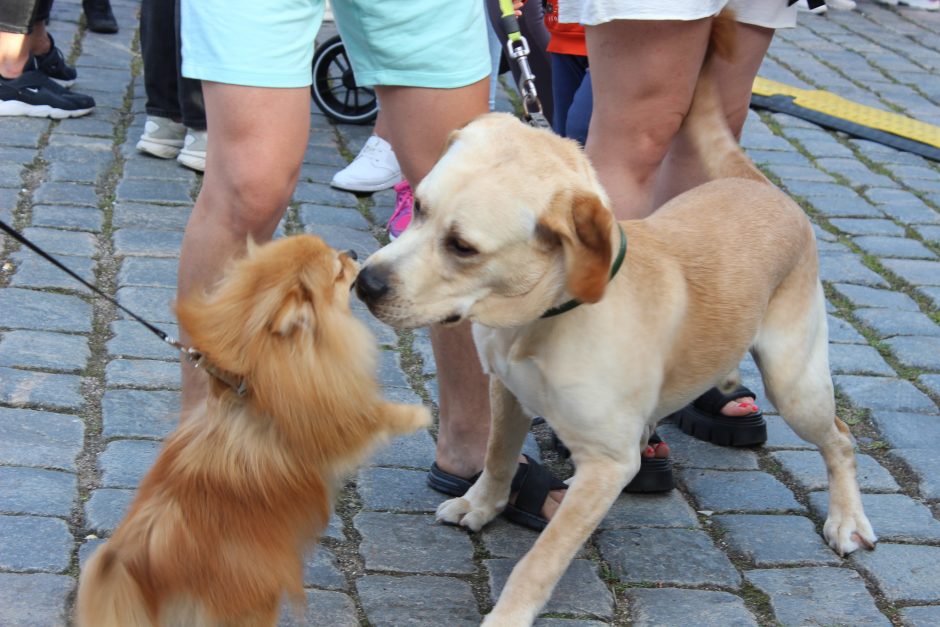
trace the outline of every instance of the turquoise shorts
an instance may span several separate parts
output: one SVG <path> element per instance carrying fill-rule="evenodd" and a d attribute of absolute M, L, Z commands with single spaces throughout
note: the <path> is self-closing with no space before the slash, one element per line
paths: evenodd
<path fill-rule="evenodd" d="M 436 88 L 456 88 L 474 83 L 489 75 L 490 66 L 484 4 L 481 0 L 349 0 L 331 0 L 331 6 L 358 84 L 363 85 L 391 85 Z M 183 75 L 190 78 L 247 86 L 286 88 L 308 87 L 312 81 L 311 68 L 314 40 L 324 14 L 324 0 L 181 0 Z"/>

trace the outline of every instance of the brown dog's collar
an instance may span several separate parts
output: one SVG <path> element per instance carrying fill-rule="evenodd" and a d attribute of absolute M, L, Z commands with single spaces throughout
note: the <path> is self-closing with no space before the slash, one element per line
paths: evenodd
<path fill-rule="evenodd" d="M 618 254 L 611 268 L 608 281 L 610 281 L 617 273 L 621 267 L 625 258 L 627 243 L 627 238 L 622 226 L 618 222 L 618 227 L 620 234 L 620 244 Z M 575 298 L 549 309 L 542 314 L 539 318 L 546 318 L 555 316 L 570 311 L 583 303 Z"/>
<path fill-rule="evenodd" d="M 208 374 L 228 386 L 240 397 L 244 396 L 248 392 L 247 380 L 234 374 L 216 367 L 209 363 L 203 354 L 194 348 L 180 349 L 192 364 L 194 368 L 201 368 Z"/>

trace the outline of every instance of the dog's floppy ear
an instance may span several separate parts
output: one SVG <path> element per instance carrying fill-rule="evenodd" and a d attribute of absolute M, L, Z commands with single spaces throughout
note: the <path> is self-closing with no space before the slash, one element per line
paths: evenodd
<path fill-rule="evenodd" d="M 573 297 L 583 302 L 594 303 L 600 300 L 604 293 L 609 277 L 611 258 L 611 232 L 614 220 L 612 213 L 604 204 L 600 197 L 590 192 L 579 191 L 573 194 L 563 193 L 557 195 L 550 210 L 539 222 L 540 228 L 548 230 L 560 240 L 564 253 L 566 273 L 566 287 Z"/>
<path fill-rule="evenodd" d="M 451 147 L 457 140 L 459 138 L 460 128 L 452 131 L 448 134 L 446 138 L 439 158 L 446 154 Z"/>
<path fill-rule="evenodd" d="M 277 307 L 271 319 L 269 327 L 271 331 L 282 336 L 289 336 L 295 331 L 301 329 L 312 331 L 315 325 L 315 312 L 311 294 L 304 286 L 296 286 L 286 293 Z"/>

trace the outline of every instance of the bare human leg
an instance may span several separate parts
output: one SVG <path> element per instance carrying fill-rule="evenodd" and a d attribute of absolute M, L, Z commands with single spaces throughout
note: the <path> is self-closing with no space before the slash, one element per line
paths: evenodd
<path fill-rule="evenodd" d="M 453 329 L 432 327 L 431 335 L 438 372 L 440 395 L 440 421 L 438 434 L 437 459 L 442 468 L 461 476 L 471 476 L 482 468 L 489 427 L 488 379 L 481 370 L 470 333 L 470 324 L 465 324 Z M 393 146 L 404 176 L 416 188 L 441 154 L 448 133 L 487 111 L 488 84 L 485 80 L 465 87 L 454 89 L 432 89 L 405 87 L 379 86 L 377 90 L 382 106 L 382 134 Z"/>
<path fill-rule="evenodd" d="M 195 290 L 207 290 L 219 278 L 229 260 L 244 251 L 248 236 L 260 243 L 270 239 L 289 202 L 298 178 L 309 132 L 310 118 L 310 97 L 308 88 L 278 89 L 240 86 L 204 81 L 203 86 L 211 147 L 208 154 L 204 181 L 185 231 L 180 258 L 177 296 L 181 297 Z M 182 365 L 182 407 L 184 416 L 205 394 L 205 377 L 184 361 Z M 189 340 L 181 330 L 181 341 L 186 345 Z"/>
<path fill-rule="evenodd" d="M 4 32 L 0 31 L 0 76 L 9 79 L 13 79 L 19 77 L 22 73 L 29 56 L 28 35 L 18 33 Z"/>
<path fill-rule="evenodd" d="M 715 76 L 730 129 L 736 138 L 740 137 L 748 112 L 753 82 L 774 35 L 775 30 L 738 22 L 737 27 L 735 57 L 729 60 L 715 59 Z M 672 144 L 657 177 L 654 192 L 653 206 L 658 207 L 679 194 L 705 182 L 706 176 L 696 155 L 684 134 L 680 131 Z M 753 397 L 744 397 L 724 405 L 721 412 L 728 416 L 744 416 L 759 410 Z"/>
<path fill-rule="evenodd" d="M 33 24 L 31 33 L 27 36 L 29 43 L 29 51 L 34 55 L 41 55 L 50 51 L 52 42 L 46 30 L 45 22 L 39 21 Z"/>
<path fill-rule="evenodd" d="M 716 79 L 730 129 L 736 138 L 740 137 L 748 112 L 753 82 L 774 35 L 775 30 L 737 22 L 735 58 L 728 60 L 716 58 L 714 67 Z M 700 163 L 684 133 L 680 131 L 664 160 L 656 181 L 654 199 L 654 206 L 660 206 L 673 197 L 705 182 L 705 175 Z"/>
<path fill-rule="evenodd" d="M 585 28 L 591 67 L 594 103 L 586 151 L 611 199 L 612 207 L 618 219 L 643 218 L 654 210 L 653 190 L 659 168 L 688 110 L 704 57 L 711 28 L 711 18 L 691 21 L 659 21 L 619 20 Z"/>
<path fill-rule="evenodd" d="M 438 373 L 440 408 L 436 460 L 442 470 L 463 477 L 470 477 L 482 469 L 490 426 L 490 408 L 488 396 L 488 377 L 484 375 L 476 358 L 476 350 L 471 337 L 469 323 L 453 328 L 432 327 L 431 336 Z M 449 133 L 488 111 L 489 78 L 456 89 L 436 89 L 389 86 L 377 86 L 389 141 L 393 146 L 404 176 L 416 188 L 440 156 Z M 543 513 L 549 518 L 561 499 L 561 494 L 553 494 Z"/>

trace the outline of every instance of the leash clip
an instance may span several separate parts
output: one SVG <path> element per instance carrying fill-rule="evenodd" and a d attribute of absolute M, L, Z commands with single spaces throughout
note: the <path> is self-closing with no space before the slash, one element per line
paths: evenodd
<path fill-rule="evenodd" d="M 507 50 L 511 58 L 515 60 L 519 67 L 523 101 L 527 114 L 537 113 L 542 115 L 542 106 L 540 102 L 535 84 L 535 76 L 530 67 L 527 57 L 530 52 L 530 48 L 525 37 L 520 35 L 516 40 L 507 42 Z"/>

